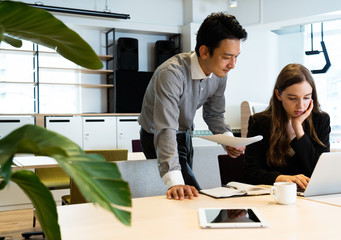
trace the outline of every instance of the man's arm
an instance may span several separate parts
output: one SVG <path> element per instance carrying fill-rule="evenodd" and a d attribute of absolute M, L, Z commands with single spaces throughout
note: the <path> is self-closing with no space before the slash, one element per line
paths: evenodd
<path fill-rule="evenodd" d="M 155 129 L 154 142 L 159 164 L 159 169 L 162 179 L 166 185 L 168 190 L 166 194 L 168 198 L 173 198 L 181 201 L 187 195 L 191 200 L 194 196 L 198 196 L 198 191 L 192 186 L 185 185 L 181 170 L 177 148 L 176 131 L 179 127 L 179 119 L 180 111 L 178 106 L 182 90 L 182 86 L 177 76 L 172 72 L 168 70 L 164 70 L 159 72 L 158 78 L 155 82 L 155 96 L 154 121 Z"/>

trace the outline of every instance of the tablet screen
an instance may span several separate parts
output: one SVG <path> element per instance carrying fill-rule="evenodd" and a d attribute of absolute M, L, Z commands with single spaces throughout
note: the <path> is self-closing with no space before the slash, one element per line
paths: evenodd
<path fill-rule="evenodd" d="M 231 208 L 227 209 L 215 208 L 203 208 L 199 210 L 200 225 L 205 228 L 210 228 L 245 227 L 261 227 L 268 226 L 266 222 L 255 208 Z"/>
<path fill-rule="evenodd" d="M 260 222 L 260 221 L 253 211 L 252 209 L 206 209 L 206 221 L 209 223 L 220 223 L 225 222 L 223 223 L 232 222 Z"/>

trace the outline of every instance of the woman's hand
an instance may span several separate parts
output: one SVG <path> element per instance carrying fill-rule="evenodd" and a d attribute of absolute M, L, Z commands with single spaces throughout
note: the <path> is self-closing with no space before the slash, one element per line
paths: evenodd
<path fill-rule="evenodd" d="M 292 126 L 295 132 L 297 140 L 298 139 L 300 139 L 304 134 L 304 132 L 302 124 L 305 120 L 311 113 L 313 109 L 313 101 L 311 98 L 310 104 L 308 108 L 304 113 L 297 117 L 293 117 L 291 121 L 292 121 Z"/>
<path fill-rule="evenodd" d="M 300 175 L 293 175 L 295 176 L 287 175 L 280 175 L 276 178 L 275 182 L 291 182 L 295 183 L 303 189 L 307 189 L 306 188 L 309 182 L 309 178 L 302 174 L 298 174 Z"/>

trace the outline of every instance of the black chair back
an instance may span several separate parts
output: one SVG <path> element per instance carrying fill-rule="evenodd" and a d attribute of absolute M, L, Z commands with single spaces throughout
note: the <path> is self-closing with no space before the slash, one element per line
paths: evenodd
<path fill-rule="evenodd" d="M 226 154 L 221 154 L 223 155 L 218 155 L 219 169 L 221 180 L 221 184 L 224 185 L 232 181 L 243 182 L 243 174 L 244 158 L 244 154 L 243 154 L 236 158 L 232 158 Z"/>

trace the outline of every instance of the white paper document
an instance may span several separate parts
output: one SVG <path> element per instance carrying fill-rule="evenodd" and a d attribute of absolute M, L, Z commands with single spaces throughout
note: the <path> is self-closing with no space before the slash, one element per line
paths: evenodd
<path fill-rule="evenodd" d="M 199 136 L 197 137 L 202 138 L 208 140 L 224 145 L 236 148 L 239 147 L 243 147 L 245 146 L 261 140 L 263 139 L 263 136 L 259 135 L 253 137 L 247 138 L 237 137 L 224 135 L 222 134 L 214 134 L 216 135 L 203 136 Z"/>

